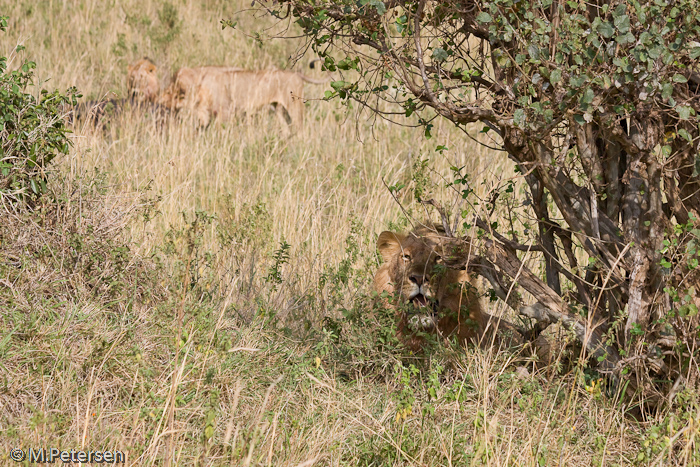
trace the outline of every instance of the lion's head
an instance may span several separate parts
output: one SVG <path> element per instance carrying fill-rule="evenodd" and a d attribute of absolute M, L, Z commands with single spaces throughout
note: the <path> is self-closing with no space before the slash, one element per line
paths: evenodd
<path fill-rule="evenodd" d="M 187 98 L 195 102 L 201 97 L 196 94 L 201 93 L 203 87 L 207 87 L 207 91 L 211 92 L 212 90 L 208 88 L 212 87 L 211 81 L 213 80 L 217 88 L 225 88 L 231 79 L 231 73 L 235 72 L 244 71 L 242 68 L 225 66 L 202 66 L 200 67 L 185 67 L 180 69 L 175 72 L 170 83 L 164 90 L 159 99 L 159 103 L 175 111 L 181 111 L 186 104 Z"/>
<path fill-rule="evenodd" d="M 398 333 L 410 348 L 417 350 L 424 344 L 424 338 L 420 334 L 435 333 L 443 337 L 456 336 L 460 342 L 478 338 L 483 327 L 483 315 L 477 293 L 466 271 L 450 269 L 442 264 L 441 256 L 447 253 L 441 239 L 445 238 L 444 230 L 436 226 L 421 226 L 406 234 L 387 231 L 381 233 L 377 242 L 377 247 L 385 262 L 378 270 L 374 278 L 374 288 L 378 293 L 387 292 L 394 297 L 394 305 L 397 311 Z"/>
<path fill-rule="evenodd" d="M 194 90 L 200 81 L 205 69 L 205 67 L 197 68 L 182 68 L 175 72 L 171 81 L 160 96 L 158 102 L 174 111 L 180 111 L 183 107 L 186 95 Z"/>
<path fill-rule="evenodd" d="M 157 75 L 157 67 L 149 58 L 145 57 L 128 66 L 128 79 L 127 83 L 128 89 L 128 95 L 132 98 L 140 102 L 155 102 L 160 90 L 160 84 Z"/>

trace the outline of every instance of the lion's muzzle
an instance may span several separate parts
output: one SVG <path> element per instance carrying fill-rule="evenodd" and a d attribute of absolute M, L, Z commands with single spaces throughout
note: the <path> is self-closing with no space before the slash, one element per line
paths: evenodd
<path fill-rule="evenodd" d="M 421 281 L 421 285 L 417 285 L 414 291 L 409 296 L 407 301 L 414 305 L 415 312 L 408 320 L 409 327 L 415 331 L 429 331 L 435 328 L 437 317 L 438 304 L 436 300 L 432 298 L 432 293 L 427 283 Z M 417 282 L 411 281 L 415 284 Z"/>

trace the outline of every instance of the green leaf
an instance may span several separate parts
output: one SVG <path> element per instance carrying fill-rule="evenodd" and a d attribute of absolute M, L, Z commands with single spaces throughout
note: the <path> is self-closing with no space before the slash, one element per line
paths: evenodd
<path fill-rule="evenodd" d="M 613 35 L 615 31 L 613 25 L 609 22 L 605 21 L 607 22 L 602 22 L 598 25 L 597 30 L 597 32 L 606 38 L 611 38 Z"/>
<path fill-rule="evenodd" d="M 540 58 L 540 51 L 536 44 L 529 44 L 528 47 L 528 53 L 533 60 L 539 60 Z"/>
<path fill-rule="evenodd" d="M 673 92 L 673 85 L 670 83 L 664 83 L 662 87 L 662 98 L 665 100 L 669 99 L 672 96 Z"/>
<path fill-rule="evenodd" d="M 627 44 L 631 44 L 635 42 L 635 38 L 633 34 L 629 32 L 626 33 L 618 36 L 615 40 L 617 43 L 622 45 Z"/>
<path fill-rule="evenodd" d="M 640 336 L 644 334 L 644 332 L 641 327 L 638 323 L 632 323 L 631 329 L 630 330 L 630 334 L 638 336 Z"/>
<path fill-rule="evenodd" d="M 359 57 L 355 57 L 354 59 L 349 58 L 351 57 L 347 57 L 339 62 L 338 61 L 337 67 L 342 70 L 348 70 L 353 69 L 357 70 L 358 68 L 359 61 Z M 329 70 L 332 71 L 334 70 Z"/>
<path fill-rule="evenodd" d="M 397 30 L 400 34 L 401 33 L 407 28 L 408 20 L 406 15 L 405 14 L 396 19 L 396 24 Z"/>
<path fill-rule="evenodd" d="M 482 11 L 476 16 L 476 20 L 481 23 L 485 23 L 483 24 L 489 23 L 493 20 L 492 19 L 491 15 L 486 12 Z"/>
<path fill-rule="evenodd" d="M 342 81 L 331 81 L 330 85 L 333 89 L 337 91 L 351 87 L 351 83 L 344 81 L 340 80 Z"/>
<path fill-rule="evenodd" d="M 560 82 L 561 82 L 562 77 L 562 73 L 559 69 L 555 69 L 550 73 L 550 77 L 549 79 L 551 84 L 554 85 Z"/>
<path fill-rule="evenodd" d="M 700 47 L 694 47 L 690 49 L 689 54 L 690 58 L 694 60 L 700 58 Z"/>
<path fill-rule="evenodd" d="M 629 32 L 630 26 L 630 20 L 629 16 L 625 15 L 623 15 L 614 18 L 614 23 L 619 32 L 623 34 Z"/>
<path fill-rule="evenodd" d="M 594 93 L 593 91 L 590 87 L 586 89 L 586 90 L 581 97 L 581 103 L 584 104 L 591 104 L 594 98 Z"/>
<path fill-rule="evenodd" d="M 571 76 L 569 81 L 572 88 L 579 88 L 588 81 L 588 76 L 584 74 L 582 75 L 577 75 L 579 76 L 573 75 Z"/>
<path fill-rule="evenodd" d="M 613 64 L 617 66 L 622 69 L 622 71 L 626 72 L 630 72 L 633 69 L 628 60 L 627 57 L 616 57 L 614 58 L 613 59 Z"/>
<path fill-rule="evenodd" d="M 663 46 L 658 45 L 650 47 L 647 51 L 649 57 L 655 60 L 657 59 L 664 53 L 665 49 Z"/>
<path fill-rule="evenodd" d="M 679 105 L 675 107 L 675 109 L 678 114 L 678 115 L 681 120 L 685 120 L 689 119 L 691 115 L 695 115 L 695 112 L 693 108 L 688 106 L 683 106 Z"/>
<path fill-rule="evenodd" d="M 437 47 L 433 49 L 432 55 L 432 59 L 438 63 L 443 62 L 448 58 L 448 54 L 443 48 Z"/>
<path fill-rule="evenodd" d="M 676 73 L 672 78 L 674 82 L 681 83 L 685 83 L 688 81 L 686 77 L 680 74 Z"/>
<path fill-rule="evenodd" d="M 647 46 L 650 44 L 652 36 L 646 31 L 645 31 L 640 34 L 639 39 L 640 43 Z"/>
<path fill-rule="evenodd" d="M 692 138 L 690 134 L 684 129 L 679 129 L 678 131 L 678 135 L 685 139 L 688 142 L 692 142 Z"/>
<path fill-rule="evenodd" d="M 390 193 L 398 192 L 399 191 L 406 186 L 402 183 L 398 183 L 395 185 L 389 186 L 388 188 Z"/>
<path fill-rule="evenodd" d="M 374 6 L 376 10 L 379 15 L 383 15 L 385 14 L 387 10 L 385 5 L 382 1 L 378 0 L 370 0 L 368 3 L 372 6 Z"/>

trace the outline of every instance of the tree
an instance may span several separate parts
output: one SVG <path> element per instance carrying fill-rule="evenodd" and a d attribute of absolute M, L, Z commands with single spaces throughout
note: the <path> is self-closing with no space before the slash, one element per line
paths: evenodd
<path fill-rule="evenodd" d="M 461 127 L 478 121 L 490 128 L 527 182 L 532 202 L 523 208 L 537 222 L 539 231 L 534 243 L 482 217 L 474 220 L 482 235 L 472 240 L 481 254 L 476 258 L 457 253 L 450 264 L 454 267 L 468 266 L 489 280 L 497 294 L 516 310 L 541 322 L 540 328 L 561 319 L 572 328 L 604 372 L 615 378 L 624 377 L 647 398 L 674 395 L 683 387 L 697 384 L 700 229 L 700 198 L 699 113 L 700 3 L 694 0 L 640 2 L 557 0 L 432 1 L 368 0 L 352 1 L 282 0 L 283 9 L 269 10 L 278 17 L 290 13 L 309 37 L 328 70 L 344 73 L 343 79 L 333 82 L 334 96 L 358 101 L 380 113 L 376 98 L 401 106 L 408 117 L 415 113 L 429 131 L 431 117 L 439 116 Z M 545 266 L 543 280 L 523 265 L 518 253 L 522 251 L 537 252 Z M 521 303 L 520 287 L 535 297 L 535 303 Z M 466 239 L 454 238 L 455 246 L 466 245 Z"/>

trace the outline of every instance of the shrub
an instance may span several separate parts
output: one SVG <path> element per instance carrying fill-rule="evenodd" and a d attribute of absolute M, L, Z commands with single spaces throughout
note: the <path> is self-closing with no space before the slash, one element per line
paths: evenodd
<path fill-rule="evenodd" d="M 33 205 L 34 201 L 45 192 L 49 165 L 57 155 L 68 153 L 70 143 L 67 137 L 68 132 L 63 117 L 64 104 L 76 104 L 76 99 L 80 96 L 75 88 L 70 88 L 66 94 L 54 91 L 41 90 L 38 98 L 26 92 L 28 87 L 32 84 L 33 71 L 37 65 L 31 61 L 24 61 L 17 70 L 8 72 L 8 59 L 0 56 L 0 201 L 5 209 L 15 210 L 23 205 Z M 7 17 L 3 15 L 0 19 L 0 31 L 6 31 Z M 21 52 L 24 47 L 18 46 L 14 52 Z"/>

